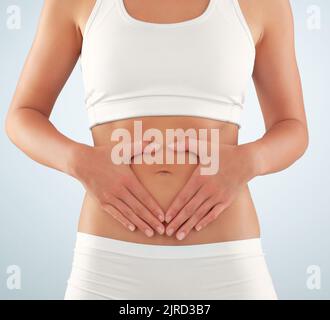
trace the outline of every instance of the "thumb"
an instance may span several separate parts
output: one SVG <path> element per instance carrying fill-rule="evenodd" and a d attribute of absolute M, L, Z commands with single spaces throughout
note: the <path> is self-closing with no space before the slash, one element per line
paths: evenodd
<path fill-rule="evenodd" d="M 174 151 L 181 152 L 189 152 L 198 155 L 198 148 L 199 140 L 195 138 L 189 137 L 184 137 L 182 140 L 182 138 L 177 140 L 177 142 L 173 142 L 167 145 L 168 148 Z"/>
<path fill-rule="evenodd" d="M 122 147 L 130 150 L 130 159 L 124 159 L 129 161 L 136 156 L 140 155 L 144 153 L 148 153 L 157 152 L 162 147 L 161 144 L 150 141 L 149 141 L 140 140 L 128 143 L 124 143 Z"/>

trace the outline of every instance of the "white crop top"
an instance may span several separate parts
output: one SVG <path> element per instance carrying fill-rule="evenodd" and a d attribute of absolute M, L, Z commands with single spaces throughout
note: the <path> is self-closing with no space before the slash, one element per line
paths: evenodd
<path fill-rule="evenodd" d="M 110 121 L 147 116 L 190 116 L 201 117 L 234 123 L 240 127 L 240 120 L 247 86 L 252 74 L 255 60 L 255 48 L 252 35 L 240 7 L 238 0 L 210 0 L 207 8 L 200 16 L 186 21 L 171 23 L 156 23 L 139 20 L 129 14 L 123 0 L 97 0 L 85 28 L 81 56 L 81 63 L 85 92 L 85 98 L 90 128 Z"/>

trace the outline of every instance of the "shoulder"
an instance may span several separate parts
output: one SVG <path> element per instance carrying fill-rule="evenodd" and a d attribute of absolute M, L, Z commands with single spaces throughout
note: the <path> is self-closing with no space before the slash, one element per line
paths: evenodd
<path fill-rule="evenodd" d="M 259 14 L 262 13 L 270 18 L 275 18 L 276 14 L 279 13 L 286 13 L 290 12 L 291 9 L 290 0 L 238 0 L 238 2 L 248 10 L 252 10 Z"/>
<path fill-rule="evenodd" d="M 51 15 L 55 17 L 60 21 L 69 21 L 75 24 L 78 23 L 81 17 L 88 8 L 94 4 L 95 0 L 83 0 L 85 1 L 77 0 L 44 0 L 43 12 L 48 15 Z"/>
<path fill-rule="evenodd" d="M 262 13 L 262 20 L 264 28 L 264 35 L 275 33 L 280 33 L 284 31 L 289 31 L 293 29 L 293 17 L 292 12 L 291 5 L 289 0 L 257 0 L 259 3 L 260 9 Z"/>
<path fill-rule="evenodd" d="M 46 10 L 51 9 L 55 11 L 56 12 L 61 12 L 65 16 L 73 16 L 74 10 L 78 10 L 82 3 L 86 2 L 85 1 L 73 0 L 44 0 L 44 7 Z"/>
<path fill-rule="evenodd" d="M 263 15 L 266 23 L 268 21 L 271 23 L 278 22 L 276 23 L 282 22 L 291 17 L 292 14 L 291 9 L 291 5 L 289 0 L 258 0 L 260 7 L 260 8 L 264 14 Z"/>
<path fill-rule="evenodd" d="M 249 20 L 250 19 L 252 27 L 257 30 L 259 37 L 257 42 L 260 43 L 266 35 L 268 35 L 276 33 L 280 34 L 283 32 L 287 32 L 293 29 L 293 19 L 291 7 L 290 0 L 238 0 L 241 7 L 244 12 Z"/>
<path fill-rule="evenodd" d="M 272 11 L 273 15 L 277 13 L 283 13 L 290 11 L 291 6 L 290 4 L 290 0 L 254 0 L 257 1 L 259 4 L 260 6 L 264 11 L 265 9 L 268 14 Z"/>

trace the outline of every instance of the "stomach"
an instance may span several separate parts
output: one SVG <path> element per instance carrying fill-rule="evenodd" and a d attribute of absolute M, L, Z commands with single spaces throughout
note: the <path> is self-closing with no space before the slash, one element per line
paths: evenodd
<path fill-rule="evenodd" d="M 170 245 L 184 245 L 209 243 L 238 240 L 260 237 L 260 232 L 258 219 L 248 186 L 246 184 L 240 191 L 230 206 L 214 221 L 200 231 L 192 230 L 184 240 L 178 240 L 175 236 L 159 235 L 156 231 L 153 237 L 149 238 L 139 230 L 129 231 L 110 215 L 101 209 L 99 204 L 86 192 L 84 199 L 79 220 L 78 231 L 104 237 L 125 241 L 147 244 Z M 111 136 L 115 129 L 127 129 L 133 138 L 134 128 L 134 121 L 141 121 L 143 134 L 147 129 L 156 129 L 162 133 L 164 138 L 167 129 L 181 129 L 185 131 L 192 128 L 197 132 L 201 129 L 208 129 L 215 128 L 219 130 L 219 141 L 223 144 L 238 145 L 238 127 L 230 123 L 203 118 L 189 117 L 153 116 L 116 121 L 96 126 L 92 130 L 94 146 L 119 143 L 111 141 Z M 131 167 L 136 176 L 162 208 L 165 212 L 198 166 L 198 156 L 190 154 L 191 158 L 196 157 L 195 161 L 188 161 L 188 152 L 186 152 L 185 163 L 161 164 L 131 163 Z M 136 155 L 134 160 L 139 160 L 140 155 Z"/>

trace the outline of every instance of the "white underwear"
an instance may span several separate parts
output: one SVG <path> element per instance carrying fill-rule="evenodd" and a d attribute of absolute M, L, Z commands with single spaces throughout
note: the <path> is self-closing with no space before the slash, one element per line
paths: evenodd
<path fill-rule="evenodd" d="M 212 300 L 233 299 L 247 300 L 256 299 L 261 300 L 278 299 L 265 261 L 260 238 L 215 243 L 188 245 L 158 245 L 142 244 L 106 238 L 78 232 L 71 273 L 64 300 L 96 300 L 100 299 L 121 300 L 131 300 L 135 299 L 144 300 L 185 300 Z"/>

